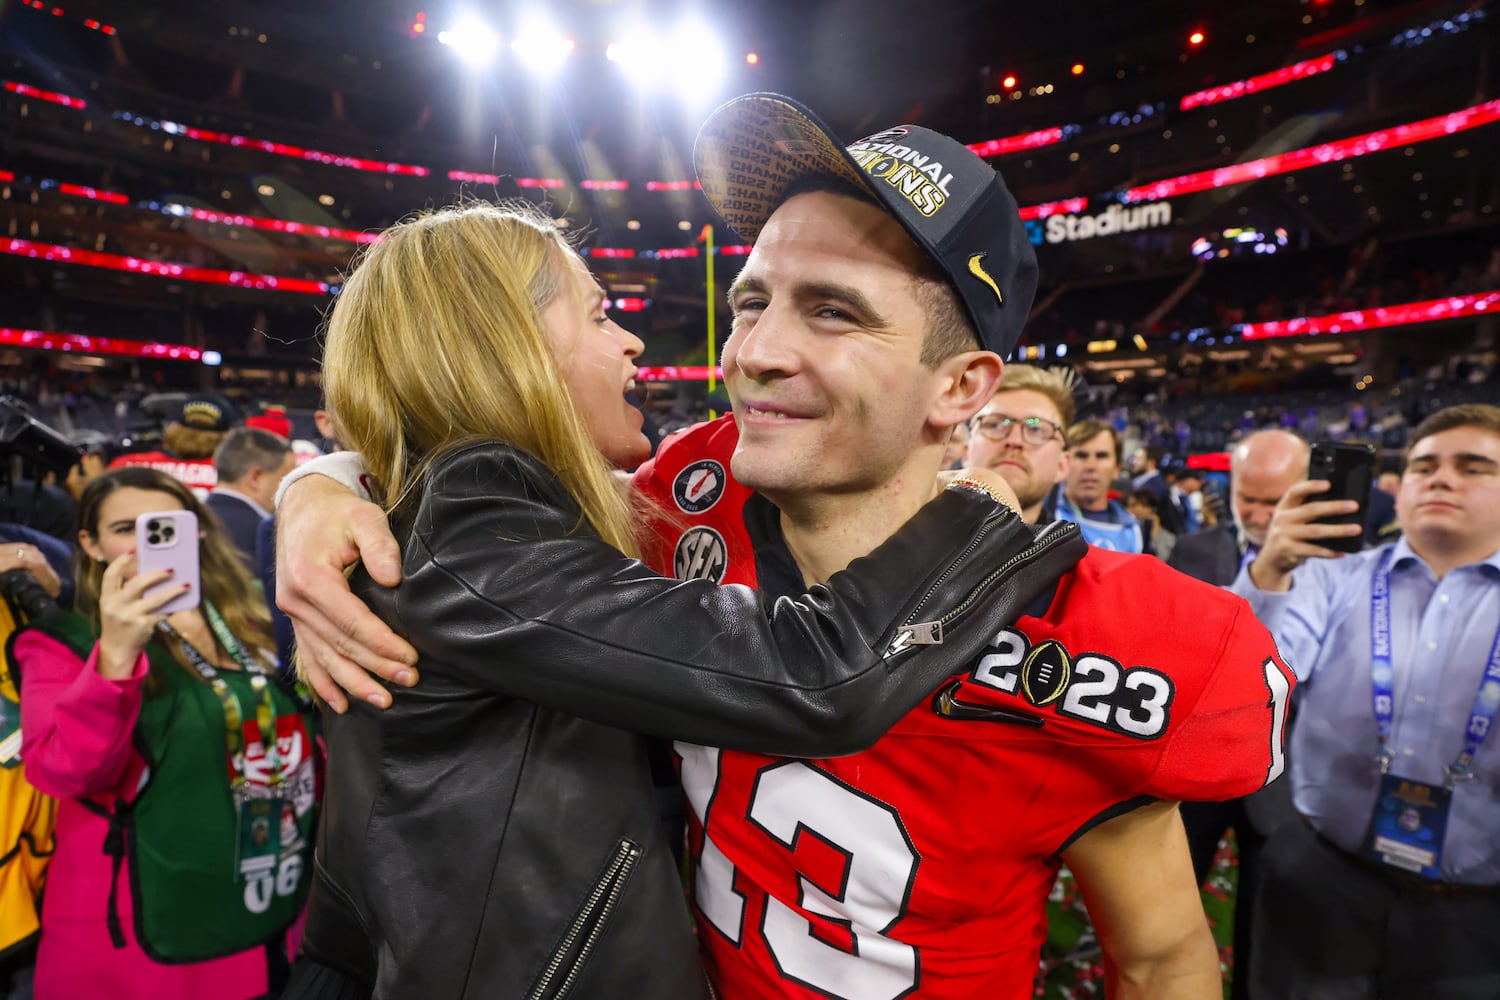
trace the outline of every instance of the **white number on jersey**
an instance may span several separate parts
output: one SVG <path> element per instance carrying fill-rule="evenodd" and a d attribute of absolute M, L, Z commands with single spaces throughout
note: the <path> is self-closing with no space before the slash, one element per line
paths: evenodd
<path fill-rule="evenodd" d="M 1290 684 L 1285 675 L 1272 657 L 1268 657 L 1263 664 L 1264 676 L 1270 695 L 1267 707 L 1272 710 L 1271 743 L 1271 759 L 1265 784 L 1269 784 L 1283 774 L 1286 762 L 1285 745 L 1285 729 L 1289 698 Z"/>
<path fill-rule="evenodd" d="M 782 976 L 839 1000 L 895 1000 L 916 990 L 920 964 L 916 949 L 885 936 L 905 914 L 919 859 L 895 810 L 803 762 L 787 760 L 764 765 L 756 775 L 745 819 L 793 852 L 803 837 L 816 837 L 846 857 L 843 874 L 833 885 L 819 885 L 800 874 L 797 907 L 845 926 L 854 940 L 851 954 L 813 935 L 813 923 L 787 904 L 767 895 L 760 934 Z M 721 750 L 678 743 L 684 788 L 705 832 L 694 889 L 698 906 L 705 919 L 736 946 L 743 946 L 745 897 L 733 888 L 734 868 L 710 836 L 710 823 L 720 772 Z"/>

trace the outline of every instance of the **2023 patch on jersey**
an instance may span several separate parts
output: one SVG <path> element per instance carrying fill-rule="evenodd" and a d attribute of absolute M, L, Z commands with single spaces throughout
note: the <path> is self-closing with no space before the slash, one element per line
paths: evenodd
<path fill-rule="evenodd" d="M 917 996 L 949 999 L 1030 997 L 1045 926 L 1045 903 L 1063 848 L 1094 825 L 1149 799 L 1222 799 L 1247 794 L 1279 776 L 1284 766 L 1284 719 L 1293 677 L 1242 600 L 1169 570 L 1155 559 L 1092 550 L 1061 582 L 1047 612 L 999 629 L 992 644 L 865 753 L 842 758 L 800 761 L 679 744 L 683 783 L 692 807 L 691 837 L 701 946 L 714 984 L 727 1000 L 791 997 L 861 1000 Z M 727 471 L 736 436 L 727 419 L 671 437 L 637 477 L 636 487 L 674 513 L 646 554 L 657 568 L 682 576 L 681 546 L 712 534 L 723 548 L 722 582 L 755 585 L 755 561 L 742 510 L 750 492 L 730 480 L 718 502 L 694 513 L 671 503 L 674 481 L 708 460 Z"/>

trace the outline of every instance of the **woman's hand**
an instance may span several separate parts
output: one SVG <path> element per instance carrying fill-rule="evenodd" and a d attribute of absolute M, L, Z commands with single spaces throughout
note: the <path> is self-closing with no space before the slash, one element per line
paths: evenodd
<path fill-rule="evenodd" d="M 136 557 L 133 551 L 114 559 L 106 569 L 102 577 L 99 604 L 101 635 L 98 645 L 97 669 L 101 676 L 114 680 L 122 680 L 130 676 L 141 653 L 166 615 L 158 613 L 158 608 L 179 596 L 188 584 L 168 585 L 148 594 L 148 590 L 171 579 L 171 569 L 138 574 Z"/>
<path fill-rule="evenodd" d="M 62 588 L 61 580 L 39 548 L 26 543 L 8 543 L 0 546 L 0 572 L 19 569 L 30 573 L 48 594 L 55 599 L 59 596 Z"/>

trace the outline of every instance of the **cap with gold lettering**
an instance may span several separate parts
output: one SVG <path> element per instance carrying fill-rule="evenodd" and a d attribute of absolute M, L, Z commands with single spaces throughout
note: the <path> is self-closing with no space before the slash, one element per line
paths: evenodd
<path fill-rule="evenodd" d="M 761 92 L 737 98 L 717 109 L 701 128 L 694 147 L 695 168 L 704 193 L 724 221 L 744 239 L 752 241 L 795 183 L 808 176 L 830 175 L 869 191 L 902 225 L 948 277 L 966 308 L 984 347 L 1007 358 L 1018 342 L 1037 287 L 1037 261 L 1014 199 L 998 172 L 961 142 L 917 125 L 897 125 L 845 146 L 809 109 L 789 97 Z"/>
<path fill-rule="evenodd" d="M 216 432 L 224 432 L 229 430 L 231 426 L 230 415 L 222 404 L 216 400 L 204 398 L 189 398 L 182 406 L 179 423 L 194 429 Z"/>

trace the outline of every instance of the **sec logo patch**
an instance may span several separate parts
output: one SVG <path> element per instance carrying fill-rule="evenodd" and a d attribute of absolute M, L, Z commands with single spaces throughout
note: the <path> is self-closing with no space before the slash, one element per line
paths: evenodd
<path fill-rule="evenodd" d="M 703 579 L 716 583 L 721 583 L 727 571 L 727 546 L 722 536 L 714 529 L 704 526 L 696 526 L 684 533 L 678 541 L 674 553 L 674 577 L 679 580 Z"/>
<path fill-rule="evenodd" d="M 1045 706 L 1057 700 L 1067 688 L 1071 678 L 1072 666 L 1067 650 L 1058 641 L 1049 639 L 1033 647 L 1026 656 L 1021 668 L 1021 680 L 1022 692 L 1028 701 L 1037 706 Z"/>
<path fill-rule="evenodd" d="M 726 485 L 726 474 L 723 466 L 717 461 L 704 459 L 691 463 L 680 472 L 673 483 L 673 497 L 676 504 L 683 512 L 691 514 L 703 513 L 715 505 L 723 495 Z"/>

